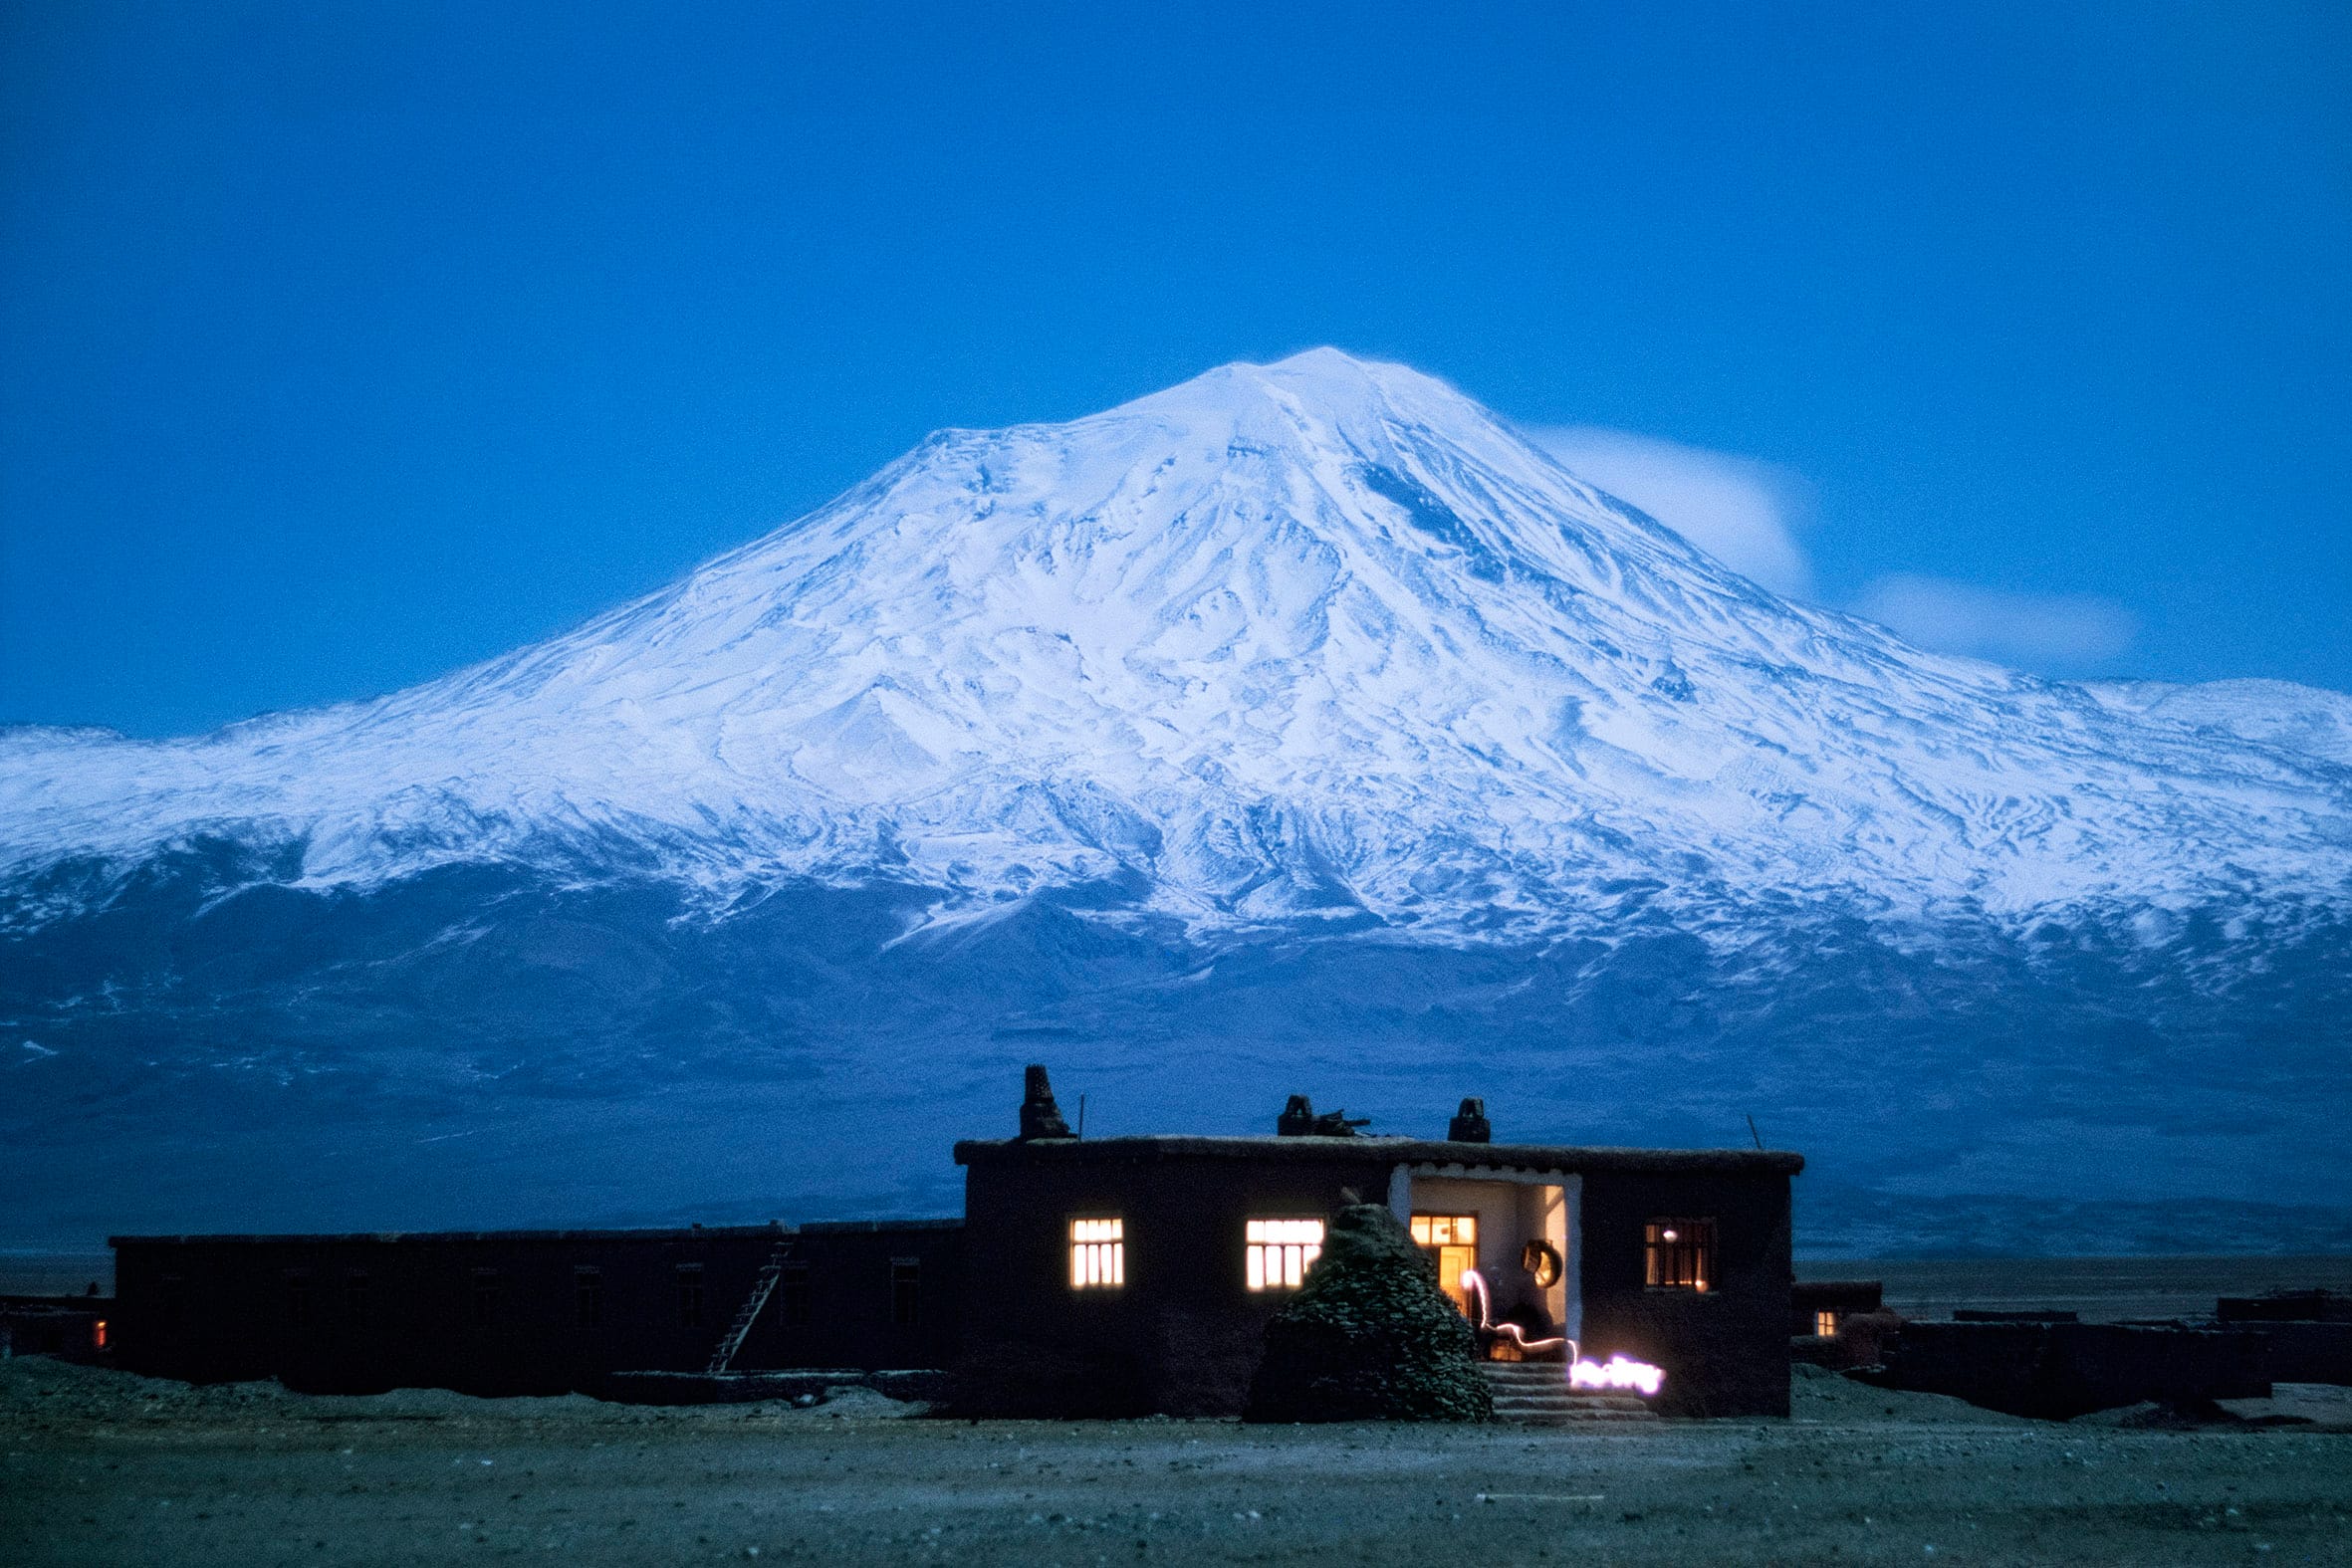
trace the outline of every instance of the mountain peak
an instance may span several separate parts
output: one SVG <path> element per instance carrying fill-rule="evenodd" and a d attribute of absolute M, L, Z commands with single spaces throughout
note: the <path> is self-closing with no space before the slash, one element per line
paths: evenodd
<path fill-rule="evenodd" d="M 1256 421 L 1275 420 L 1255 433 L 1282 436 L 1287 441 L 1315 437 L 1349 439 L 1368 434 L 1382 419 L 1416 425 L 1458 437 L 1497 428 L 1497 422 L 1476 402 L 1444 382 L 1402 364 L 1360 358 L 1324 345 L 1266 363 L 1233 361 L 1096 417 L 1107 420 L 1143 415 L 1197 424 L 1206 418 L 1226 418 L 1252 430 Z"/>
<path fill-rule="evenodd" d="M 2352 1015 L 2352 702 L 2292 688 L 2058 684 L 1912 650 L 1883 628 L 1776 598 L 1573 477 L 1453 388 L 1409 369 L 1321 349 L 1207 375 L 1070 423 L 943 433 L 822 509 L 557 638 L 381 700 L 261 720 L 182 742 L 0 730 L 0 1010 L 21 1042 L 0 1107 L 0 1182 L 15 1218 L 113 1212 L 180 1232 L 197 1202 L 310 1202 L 346 1171 L 365 1196 L 326 1228 L 384 1223 L 385 1188 L 643 1210 L 737 1191 L 768 1215 L 779 1176 L 857 1208 L 997 1093 L 1008 1052 L 1050 1039 L 1119 1105 L 1206 1119 L 1299 1083 L 1511 1082 L 1524 1126 L 1635 1143 L 1739 1136 L 1745 1112 L 1885 1175 L 1907 1224 L 1925 1193 L 2065 1192 L 2071 1226 L 2131 1168 L 2261 1198 L 2284 1182 L 2342 1209 L 2343 1017 Z M 469 1149 L 486 1162 L 438 1185 L 416 1174 Z M 736 1169 L 680 1162 L 679 1148 L 740 1150 Z M 2179 1205 L 2131 1222 L 2179 1240 Z M 156 1149 L 207 1154 L 152 1178 Z M 1934 1116 L 1888 1116 L 1930 1086 Z"/>
<path fill-rule="evenodd" d="M 2226 732 L 2185 699 L 2126 701 L 1913 651 L 1880 627 L 1779 600 L 1558 468 L 1468 397 L 1422 373 L 1321 347 L 1267 364 L 1236 364 L 1072 423 L 944 433 L 831 504 L 565 636 L 386 699 L 160 746 L 31 743 L 0 750 L 0 864 L 138 855 L 201 832 L 297 850 L 307 881 L 371 884 L 452 860 L 558 857 L 569 866 L 647 862 L 716 893 L 790 877 L 911 879 L 955 910 L 1084 882 L 1127 887 L 1155 912 L 1209 925 L 1337 916 L 1453 933 L 1607 926 L 1626 886 L 1653 906 L 1768 896 L 1917 910 L 1956 901 L 2017 917 L 2055 903 L 2246 883 L 2345 892 L 2344 768 L 2294 741 L 2318 722 L 2257 724 L 2234 698 Z"/>

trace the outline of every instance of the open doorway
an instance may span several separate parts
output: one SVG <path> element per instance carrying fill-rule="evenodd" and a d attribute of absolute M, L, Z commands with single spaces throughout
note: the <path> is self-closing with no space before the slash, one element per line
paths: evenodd
<path fill-rule="evenodd" d="M 1481 1323 L 1481 1295 L 1489 1331 L 1481 1334 L 1483 1352 L 1496 1360 L 1520 1359 L 1523 1345 L 1543 1344 L 1537 1358 L 1560 1355 L 1580 1330 L 1580 1301 L 1573 1269 L 1575 1177 L 1558 1174 L 1514 1172 L 1489 1178 L 1453 1174 L 1456 1166 L 1443 1175 L 1413 1171 L 1392 1186 L 1392 1201 L 1399 1199 L 1414 1239 L 1430 1256 L 1443 1291 L 1473 1324 Z"/>

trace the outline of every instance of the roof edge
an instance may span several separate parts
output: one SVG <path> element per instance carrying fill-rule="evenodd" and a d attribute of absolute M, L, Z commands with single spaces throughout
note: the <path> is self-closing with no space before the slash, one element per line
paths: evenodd
<path fill-rule="evenodd" d="M 731 1239 L 771 1236 L 858 1234 L 958 1230 L 966 1223 L 960 1215 L 951 1217 L 810 1222 L 798 1225 L 779 1224 L 662 1228 L 584 1228 L 545 1230 L 403 1231 L 333 1232 L 118 1234 L 107 1237 L 108 1246 L 206 1243 L 290 1244 L 411 1242 L 457 1243 L 494 1241 L 523 1242 Z"/>
<path fill-rule="evenodd" d="M 967 1166 L 1021 1162 L 1155 1161 L 1173 1159 L 1271 1160 L 1284 1163 L 1362 1162 L 1524 1169 L 1558 1169 L 1567 1173 L 1607 1171 L 1669 1172 L 1679 1170 L 1795 1176 L 1805 1168 L 1804 1156 L 1790 1151 L 1737 1149 L 1681 1149 L 1461 1142 L 1389 1137 L 1217 1137 L 1178 1135 L 1145 1135 L 1087 1140 L 965 1140 L 953 1146 L 956 1163 Z"/>

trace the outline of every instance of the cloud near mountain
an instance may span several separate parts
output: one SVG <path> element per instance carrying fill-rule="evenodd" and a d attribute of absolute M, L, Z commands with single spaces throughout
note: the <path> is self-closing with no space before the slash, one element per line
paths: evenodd
<path fill-rule="evenodd" d="M 1813 571 L 1800 537 L 1810 506 L 1808 485 L 1789 469 L 1757 460 L 1602 426 L 1528 426 L 1529 438 L 1574 473 L 1658 519 L 1728 566 L 1776 593 L 1802 599 L 1813 597 Z"/>
<path fill-rule="evenodd" d="M 1817 601 L 1814 569 L 1802 538 L 1812 505 L 1807 483 L 1791 470 L 1764 461 L 1617 430 L 1591 426 L 1529 426 L 1528 437 L 1576 473 L 1663 522 L 1728 566 L 1781 595 Z M 1918 572 L 1895 571 L 1873 577 L 1842 606 L 1893 628 L 1917 647 L 2050 672 L 2076 671 L 2097 666 L 2129 650 L 2138 636 L 2138 618 L 2121 603 L 2101 595 L 2007 591 Z"/>

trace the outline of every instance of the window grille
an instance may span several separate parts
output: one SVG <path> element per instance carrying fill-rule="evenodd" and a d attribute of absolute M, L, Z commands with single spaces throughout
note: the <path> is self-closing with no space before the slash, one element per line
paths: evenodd
<path fill-rule="evenodd" d="M 1712 1288 L 1716 1223 L 1712 1219 L 1672 1218 L 1650 1221 L 1645 1228 L 1646 1283 L 1651 1288 L 1705 1292 Z"/>
<path fill-rule="evenodd" d="M 893 1258 L 891 1264 L 891 1322 L 897 1326 L 913 1326 L 917 1323 L 919 1306 L 919 1259 Z"/>
<path fill-rule="evenodd" d="M 1070 1220 L 1070 1282 L 1073 1289 L 1119 1288 L 1124 1284 L 1123 1221 L 1117 1217 Z"/>
<path fill-rule="evenodd" d="M 1410 1216 L 1410 1229 L 1414 1241 L 1430 1255 L 1440 1288 L 1466 1317 L 1476 1316 L 1461 1276 L 1478 1267 L 1478 1220 L 1476 1214 L 1423 1214 Z"/>
<path fill-rule="evenodd" d="M 1411 1217 L 1410 1225 L 1414 1242 L 1424 1246 L 1460 1245 L 1476 1247 L 1477 1242 L 1477 1215 L 1450 1215 L 1416 1214 Z"/>
<path fill-rule="evenodd" d="M 1323 1220 L 1294 1220 L 1253 1219 L 1246 1224 L 1246 1286 L 1251 1291 L 1298 1288 L 1320 1253 L 1325 1228 Z"/>
<path fill-rule="evenodd" d="M 1815 1320 L 1814 1333 L 1821 1337 L 1834 1337 L 1838 1331 L 1838 1313 L 1830 1310 L 1819 1310 L 1814 1313 Z"/>

